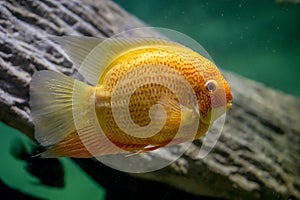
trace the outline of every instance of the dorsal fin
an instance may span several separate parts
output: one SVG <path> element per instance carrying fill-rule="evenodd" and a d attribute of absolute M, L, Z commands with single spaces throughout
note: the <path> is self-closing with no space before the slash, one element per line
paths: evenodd
<path fill-rule="evenodd" d="M 80 72 L 91 85 L 97 85 L 100 77 L 105 68 L 117 57 L 123 53 L 138 48 L 142 48 L 151 46 L 175 44 L 166 40 L 155 38 L 127 38 L 121 37 L 109 38 L 103 39 L 105 38 L 98 38 L 75 36 L 64 36 L 62 37 L 51 37 L 51 39 L 61 45 L 67 54 L 74 63 Z"/>
<path fill-rule="evenodd" d="M 100 43 L 106 39 L 107 38 L 100 38 L 81 36 L 50 36 L 49 39 L 60 45 L 73 63 L 77 69 L 79 68 L 82 62 L 93 49 Z"/>
<path fill-rule="evenodd" d="M 156 47 L 154 46 L 166 45 L 171 43 L 164 40 L 148 38 L 108 38 L 93 49 L 89 55 L 83 62 L 79 71 L 92 85 L 97 85 L 102 73 L 114 60 L 116 58 L 125 53 L 141 48 L 146 48 L 150 46 Z"/>

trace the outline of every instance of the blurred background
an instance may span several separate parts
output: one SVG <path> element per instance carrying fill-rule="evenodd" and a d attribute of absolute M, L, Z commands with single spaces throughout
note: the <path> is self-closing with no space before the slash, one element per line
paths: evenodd
<path fill-rule="evenodd" d="M 300 22 L 300 4 L 288 3 L 279 3 L 272 0 L 253 0 L 249 1 L 227 0 L 153 0 L 149 1 L 131 0 L 115 0 L 119 5 L 151 26 L 170 28 L 186 34 L 200 43 L 209 53 L 220 68 L 226 69 L 263 83 L 268 86 L 292 95 L 300 97 Z M 63 171 L 64 187 L 51 187 L 41 183 L 39 179 L 28 172 L 28 158 L 22 154 L 30 153 L 31 142 L 20 133 L 0 123 L 0 148 L 1 154 L 0 177 L 3 182 L 10 187 L 38 198 L 47 199 L 104 199 L 105 189 L 97 184 L 69 159 L 61 159 L 60 165 Z M 20 142 L 25 145 L 23 149 L 18 149 Z"/>

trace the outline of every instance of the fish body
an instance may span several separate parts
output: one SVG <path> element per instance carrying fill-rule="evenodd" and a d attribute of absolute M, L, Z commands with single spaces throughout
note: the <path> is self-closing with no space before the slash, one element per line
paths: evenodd
<path fill-rule="evenodd" d="M 62 46 L 76 66 L 80 66 L 79 71 L 87 80 L 89 84 L 84 83 L 53 71 L 41 71 L 34 74 L 30 87 L 30 103 L 33 121 L 35 125 L 35 137 L 40 144 L 49 148 L 41 155 L 45 157 L 89 157 L 128 152 L 141 152 L 150 151 L 167 145 L 180 143 L 197 139 L 207 131 L 215 119 L 222 115 L 231 104 L 232 99 L 229 87 L 222 75 L 213 62 L 194 51 L 180 44 L 162 39 L 141 38 L 133 39 L 123 38 L 105 39 L 107 40 L 85 37 L 65 36 L 52 39 Z M 192 128 L 197 123 L 195 134 L 191 134 Z M 183 130 L 181 135 L 177 135 L 178 130 Z"/>

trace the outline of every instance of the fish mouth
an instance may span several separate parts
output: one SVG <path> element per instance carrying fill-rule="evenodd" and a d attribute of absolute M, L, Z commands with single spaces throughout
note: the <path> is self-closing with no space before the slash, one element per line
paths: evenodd
<path fill-rule="evenodd" d="M 232 102 L 228 102 L 226 105 L 226 111 L 227 111 L 231 108 L 232 104 Z"/>

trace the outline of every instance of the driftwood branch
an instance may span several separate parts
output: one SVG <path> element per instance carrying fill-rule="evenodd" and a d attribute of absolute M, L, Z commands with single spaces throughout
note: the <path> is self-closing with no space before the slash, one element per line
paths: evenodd
<path fill-rule="evenodd" d="M 232 88 L 234 99 L 232 108 L 227 116 L 226 123 L 221 136 L 213 151 L 204 159 L 199 159 L 195 153 L 201 143 L 194 143 L 191 148 L 177 161 L 171 165 L 156 172 L 140 174 L 131 174 L 125 175 L 137 180 L 152 180 L 170 185 L 196 195 L 216 197 L 231 199 L 284 199 L 290 198 L 300 199 L 300 126 L 298 122 L 300 118 L 300 100 L 228 72 L 223 72 Z M 32 74 L 37 70 L 48 69 L 59 71 L 68 75 L 76 76 L 76 71 L 59 46 L 44 40 L 49 34 L 58 35 L 110 36 L 124 30 L 145 25 L 133 16 L 127 13 L 111 1 L 101 0 L 96 1 L 70 0 L 61 1 L 57 0 L 30 0 L 24 1 L 14 0 L 0 1 L 0 117 L 1 121 L 19 130 L 33 139 L 33 126 L 30 116 L 28 89 Z M 76 160 L 96 181 L 101 182 L 97 177 L 103 177 L 102 168 L 92 160 Z M 118 174 L 125 174 L 106 168 L 105 173 Z"/>

